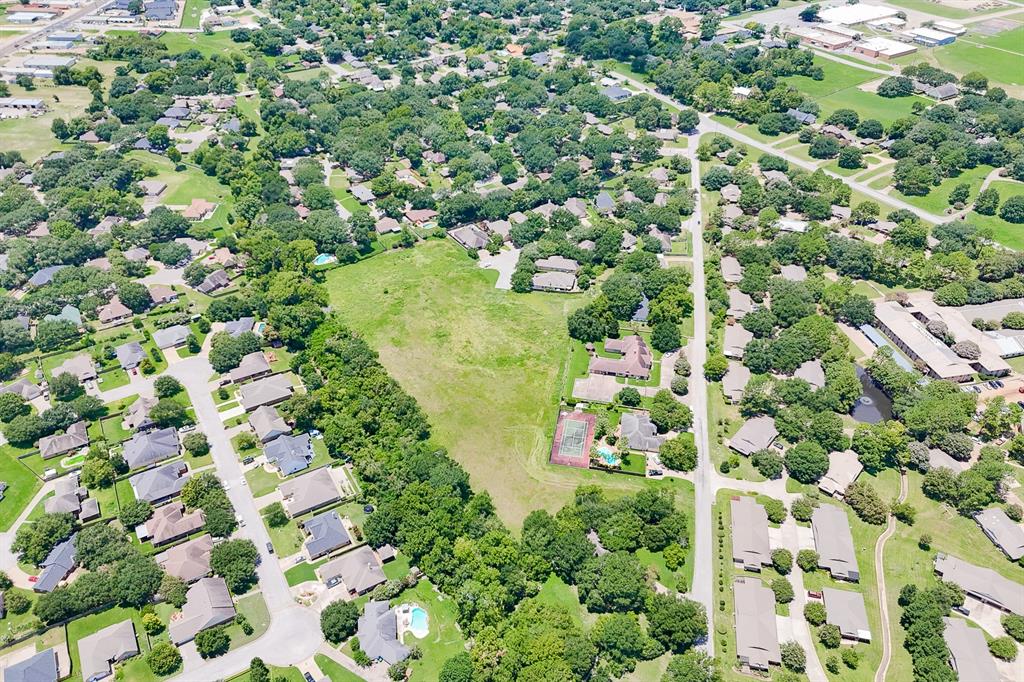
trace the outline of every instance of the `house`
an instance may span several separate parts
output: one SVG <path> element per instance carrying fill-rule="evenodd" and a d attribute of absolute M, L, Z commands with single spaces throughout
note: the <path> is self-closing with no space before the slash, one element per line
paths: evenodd
<path fill-rule="evenodd" d="M 862 594 L 858 592 L 825 587 L 822 591 L 822 596 L 826 611 L 826 622 L 838 627 L 842 637 L 847 640 L 863 642 L 871 642 L 871 636 L 869 623 Z"/>
<path fill-rule="evenodd" d="M 224 331 L 228 333 L 232 338 L 236 338 L 242 334 L 253 331 L 255 321 L 255 317 L 245 316 L 233 321 L 229 321 L 225 323 Z"/>
<path fill-rule="evenodd" d="M 64 321 L 72 324 L 79 328 L 83 325 L 82 315 L 79 309 L 71 305 L 64 305 L 58 315 L 46 315 L 44 318 L 45 321 Z"/>
<path fill-rule="evenodd" d="M 741 189 L 736 185 L 731 183 L 721 187 L 720 192 L 721 198 L 730 203 L 734 203 L 738 202 L 741 196 Z"/>
<path fill-rule="evenodd" d="M 84 421 L 80 421 L 70 425 L 64 433 L 44 437 L 39 439 L 39 448 L 40 454 L 44 460 L 54 458 L 69 452 L 76 451 L 88 446 L 91 441 L 87 431 L 89 425 Z"/>
<path fill-rule="evenodd" d="M 727 401 L 734 404 L 739 402 L 742 399 L 745 388 L 751 377 L 751 373 L 749 369 L 741 363 L 731 360 L 728 362 L 728 371 L 722 379 L 722 388 Z"/>
<path fill-rule="evenodd" d="M 602 89 L 600 92 L 615 103 L 620 103 L 631 97 L 633 93 L 617 85 L 612 85 Z"/>
<path fill-rule="evenodd" d="M 846 580 L 855 582 L 859 581 L 859 570 L 849 523 L 846 513 L 840 508 L 830 504 L 822 504 L 813 511 L 811 523 L 816 550 L 819 556 L 819 567 L 828 570 L 832 578 Z"/>
<path fill-rule="evenodd" d="M 878 327 L 891 341 L 913 361 L 923 363 L 927 368 L 928 374 L 934 378 L 962 382 L 970 380 L 974 374 L 974 370 L 968 362 L 958 356 L 941 341 L 927 331 L 924 325 L 913 314 L 896 302 L 881 302 L 875 305 L 875 320 Z"/>
<path fill-rule="evenodd" d="M 168 625 L 168 629 L 171 641 L 177 646 L 190 641 L 202 630 L 233 620 L 236 613 L 233 601 L 224 578 L 218 576 L 201 578 L 190 587 L 186 594 L 186 601 L 182 608 L 181 612 L 173 615 Z"/>
<path fill-rule="evenodd" d="M 34 273 L 27 281 L 27 285 L 34 288 L 40 287 L 50 283 L 56 273 L 69 266 L 65 265 L 55 265 L 42 268 Z"/>
<path fill-rule="evenodd" d="M 742 359 L 746 345 L 753 339 L 753 334 L 742 327 L 738 325 L 729 325 L 725 327 L 724 336 L 723 353 L 727 358 L 738 359 Z"/>
<path fill-rule="evenodd" d="M 757 502 L 754 497 L 744 495 L 735 497 L 730 501 L 732 538 L 732 556 L 734 564 L 743 569 L 760 572 L 762 566 L 771 565 L 771 552 L 769 544 L 768 518 L 764 506 Z"/>
<path fill-rule="evenodd" d="M 166 428 L 135 434 L 129 441 L 125 442 L 123 449 L 123 456 L 130 469 L 146 467 L 161 461 L 179 455 L 179 438 L 177 430 L 171 426 Z"/>
<path fill-rule="evenodd" d="M 815 115 L 803 112 L 796 109 L 791 108 L 787 110 L 786 115 L 794 119 L 798 122 L 805 125 L 810 125 L 814 123 L 816 119 Z"/>
<path fill-rule="evenodd" d="M 421 225 L 437 217 L 437 211 L 430 209 L 407 209 L 404 214 L 407 220 L 415 224 Z"/>
<path fill-rule="evenodd" d="M 946 83 L 938 86 L 926 88 L 924 94 L 936 100 L 943 101 L 957 97 L 959 94 L 958 86 L 954 83 Z"/>
<path fill-rule="evenodd" d="M 156 405 L 159 399 L 140 396 L 137 400 L 127 407 L 122 414 L 122 426 L 129 431 L 139 431 L 151 428 L 156 425 L 150 418 L 149 414 L 151 409 Z"/>
<path fill-rule="evenodd" d="M 571 197 L 565 201 L 563 208 L 571 214 L 581 220 L 586 219 L 588 215 L 586 203 L 583 199 L 576 197 Z"/>
<path fill-rule="evenodd" d="M 162 329 L 155 330 L 152 336 L 154 343 L 161 349 L 174 348 L 184 346 L 191 332 L 190 328 L 184 325 L 178 324 Z"/>
<path fill-rule="evenodd" d="M 76 535 L 73 535 L 54 546 L 40 566 L 42 570 L 33 586 L 34 591 L 42 593 L 52 592 L 74 569 L 77 565 L 75 542 Z"/>
<path fill-rule="evenodd" d="M 794 378 L 800 379 L 806 381 L 812 389 L 816 390 L 824 387 L 825 383 L 825 376 L 824 369 L 819 359 L 805 361 L 793 373 Z"/>
<path fill-rule="evenodd" d="M 1021 525 L 1011 520 L 1006 514 L 1002 508 L 994 507 L 975 513 L 974 518 L 985 534 L 1011 561 L 1018 561 L 1024 554 L 1024 530 Z"/>
<path fill-rule="evenodd" d="M 55 377 L 65 373 L 71 374 L 83 383 L 97 378 L 97 373 L 91 357 L 84 353 L 68 359 L 52 371 L 51 377 Z"/>
<path fill-rule="evenodd" d="M 293 386 L 287 374 L 279 374 L 270 376 L 242 385 L 239 389 L 239 399 L 246 411 L 251 411 L 261 406 L 277 404 L 292 396 Z"/>
<path fill-rule="evenodd" d="M 742 267 L 736 258 L 732 256 L 724 256 L 721 261 L 721 270 L 723 278 L 727 284 L 737 284 L 742 280 L 743 274 Z"/>
<path fill-rule="evenodd" d="M 313 471 L 283 482 L 278 487 L 286 509 L 291 517 L 299 516 L 332 503 L 341 499 L 328 467 L 322 467 Z"/>
<path fill-rule="evenodd" d="M 510 238 L 511 224 L 508 220 L 490 220 L 485 223 L 485 228 L 489 233 L 499 235 L 505 242 Z"/>
<path fill-rule="evenodd" d="M 128 619 L 103 628 L 79 641 L 78 646 L 80 666 L 80 674 L 84 682 L 94 682 L 113 675 L 115 664 L 135 656 L 140 652 L 132 619 Z"/>
<path fill-rule="evenodd" d="M 748 419 L 728 441 L 728 446 L 740 454 L 748 456 L 755 452 L 768 448 L 778 435 L 774 419 L 764 415 Z"/>
<path fill-rule="evenodd" d="M 189 478 L 187 464 L 182 461 L 174 461 L 142 472 L 129 477 L 129 483 L 137 499 L 142 500 L 155 504 L 168 500 L 180 494 L 182 488 Z"/>
<path fill-rule="evenodd" d="M 239 366 L 229 371 L 229 378 L 234 383 L 240 383 L 252 379 L 270 374 L 272 370 L 270 365 L 265 355 L 262 351 L 255 351 L 242 357 Z"/>
<path fill-rule="evenodd" d="M 308 468 L 314 456 L 309 434 L 305 433 L 295 436 L 281 435 L 267 443 L 264 448 L 264 454 L 268 462 L 276 466 L 283 476 L 288 476 Z"/>
<path fill-rule="evenodd" d="M 138 367 L 147 356 L 146 352 L 139 342 L 129 342 L 116 347 L 115 354 L 122 369 L 126 370 L 130 370 Z"/>
<path fill-rule="evenodd" d="M 997 573 L 992 569 L 976 566 L 954 556 L 938 553 L 935 558 L 934 567 L 935 571 L 942 580 L 956 584 L 970 597 L 1008 613 L 1024 616 L 1024 586 Z"/>
<path fill-rule="evenodd" d="M 409 657 L 410 650 L 402 644 L 398 636 L 396 611 L 386 600 L 378 601 L 372 600 L 366 603 L 363 613 L 358 620 L 357 633 L 361 648 L 371 661 L 382 661 L 391 666 Z"/>
<path fill-rule="evenodd" d="M 476 251 L 486 247 L 489 240 L 488 236 L 479 228 L 473 225 L 465 225 L 449 231 L 449 235 L 458 243 L 469 251 Z"/>
<path fill-rule="evenodd" d="M 558 272 L 538 272 L 532 276 L 532 287 L 534 290 L 566 293 L 575 290 L 576 286 L 576 278 L 573 274 Z"/>
<path fill-rule="evenodd" d="M 129 249 L 123 252 L 124 257 L 131 262 L 146 262 L 149 258 L 150 254 L 147 248 L 136 247 L 135 248 Z"/>
<path fill-rule="evenodd" d="M 260 406 L 249 415 L 249 423 L 261 443 L 267 443 L 279 437 L 290 433 L 291 429 L 275 408 L 271 406 Z"/>
<path fill-rule="evenodd" d="M 589 363 L 589 372 L 599 374 L 634 378 L 645 380 L 649 379 L 653 363 L 653 355 L 647 344 L 641 336 L 635 334 L 619 339 L 607 339 L 604 344 L 604 351 L 617 354 L 618 358 L 608 358 L 596 355 L 591 357 Z"/>
<path fill-rule="evenodd" d="M 629 449 L 645 452 L 658 452 L 666 437 L 657 434 L 657 428 L 650 419 L 648 413 L 626 412 L 621 415 L 620 422 L 620 433 Z"/>
<path fill-rule="evenodd" d="M 606 215 L 612 213 L 615 208 L 615 202 L 611 195 L 606 191 L 600 191 L 595 200 L 595 205 L 599 213 Z"/>
<path fill-rule="evenodd" d="M 737 320 L 741 319 L 747 314 L 754 311 L 754 304 L 752 299 L 749 295 L 731 287 L 727 292 L 729 301 L 729 306 L 726 314 L 731 317 Z"/>
<path fill-rule="evenodd" d="M 555 255 L 547 258 L 538 259 L 534 264 L 541 272 L 561 272 L 565 273 L 576 274 L 579 269 L 579 265 L 577 261 L 559 256 Z"/>
<path fill-rule="evenodd" d="M 160 305 L 177 301 L 180 294 L 172 288 L 161 284 L 155 284 L 149 287 L 149 292 L 154 305 Z"/>
<path fill-rule="evenodd" d="M 210 558 L 213 546 L 213 538 L 207 533 L 196 538 L 172 547 L 154 557 L 157 562 L 166 573 L 173 575 L 188 583 L 194 582 L 210 573 Z"/>
<path fill-rule="evenodd" d="M 361 595 L 386 582 L 387 579 L 375 554 L 368 546 L 363 545 L 338 557 L 323 565 L 320 569 L 321 578 L 329 588 L 342 582 L 350 595 Z"/>
<path fill-rule="evenodd" d="M 780 268 L 780 273 L 783 279 L 793 282 L 802 282 L 807 280 L 807 271 L 803 266 L 794 264 L 782 265 Z"/>
<path fill-rule="evenodd" d="M 219 269 L 209 273 L 200 284 L 195 287 L 200 293 L 209 294 L 219 289 L 226 287 L 230 285 L 230 279 L 227 273 L 224 269 Z"/>
<path fill-rule="evenodd" d="M 832 452 L 829 457 L 829 468 L 826 474 L 818 481 L 818 486 L 821 491 L 834 497 L 842 497 L 847 487 L 857 479 L 863 468 L 856 453 L 851 450 L 846 450 L 842 452 Z"/>
<path fill-rule="evenodd" d="M 76 517 L 79 521 L 86 522 L 99 516 L 99 508 L 97 499 L 88 497 L 88 490 L 80 484 L 79 472 L 73 472 L 55 481 L 54 494 L 45 500 L 44 507 L 46 513 L 68 513 Z"/>
<path fill-rule="evenodd" d="M 165 191 L 167 186 L 164 182 L 153 180 L 142 180 L 137 183 L 147 197 L 158 197 Z"/>
<path fill-rule="evenodd" d="M 378 234 L 392 233 L 401 231 L 401 225 L 397 220 L 388 216 L 384 216 L 375 223 L 375 229 Z"/>
<path fill-rule="evenodd" d="M 202 510 L 198 509 L 186 514 L 184 510 L 184 505 L 180 502 L 173 502 L 157 508 L 150 519 L 136 529 L 140 540 L 150 539 L 155 547 L 180 539 L 200 529 L 205 522 L 205 516 Z"/>
<path fill-rule="evenodd" d="M 60 678 L 60 673 L 56 649 L 49 648 L 17 663 L 8 665 L 3 672 L 4 682 L 57 682 Z"/>
<path fill-rule="evenodd" d="M 33 400 L 41 396 L 42 392 L 38 385 L 35 384 L 26 378 L 22 378 L 4 387 L 0 388 L 0 394 L 5 393 L 13 393 L 20 396 L 27 401 Z"/>
<path fill-rule="evenodd" d="M 204 199 L 198 198 L 193 198 L 189 206 L 182 211 L 182 216 L 191 221 L 201 221 L 211 216 L 216 208 L 216 205 Z"/>
<path fill-rule="evenodd" d="M 1000 674 L 988 645 L 986 636 L 981 629 L 968 624 L 966 620 L 959 618 L 943 617 L 944 624 L 943 637 L 950 654 L 950 664 L 956 673 L 957 678 L 961 680 L 987 680 L 998 681 L 1004 678 Z"/>
<path fill-rule="evenodd" d="M 763 174 L 766 186 L 774 183 L 787 184 L 791 184 L 788 176 L 784 172 L 776 170 L 763 171 Z"/>
<path fill-rule="evenodd" d="M 749 669 L 767 671 L 772 664 L 777 665 L 781 663 L 779 639 L 776 622 L 776 613 L 774 593 L 764 585 L 758 577 L 740 577 L 733 580 L 734 612 L 737 656 L 741 664 Z"/>
<path fill-rule="evenodd" d="M 329 511 L 317 515 L 302 523 L 302 528 L 308 537 L 304 545 L 308 556 L 311 561 L 317 559 L 351 543 L 351 539 L 339 514 L 335 511 Z"/>

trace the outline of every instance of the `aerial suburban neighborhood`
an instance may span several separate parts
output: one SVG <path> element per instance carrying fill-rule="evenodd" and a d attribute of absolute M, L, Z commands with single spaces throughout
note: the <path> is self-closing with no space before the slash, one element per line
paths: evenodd
<path fill-rule="evenodd" d="M 304 2 L 293 0 L 0 0 L 0 682 L 387 682 L 1024 682 L 1024 4 L 1015 0 L 735 0 Z"/>

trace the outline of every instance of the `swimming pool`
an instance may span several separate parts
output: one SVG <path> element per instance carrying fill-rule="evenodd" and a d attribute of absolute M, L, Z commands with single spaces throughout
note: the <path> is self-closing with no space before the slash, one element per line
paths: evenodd
<path fill-rule="evenodd" d="M 336 258 L 333 254 L 322 253 L 317 255 L 313 261 L 314 265 L 324 265 L 332 263 L 336 261 Z"/>
<path fill-rule="evenodd" d="M 409 631 L 418 638 L 422 638 L 426 637 L 429 631 L 428 622 L 428 614 L 423 608 L 416 606 L 411 609 L 410 618 Z"/>
<path fill-rule="evenodd" d="M 596 449 L 598 454 L 607 465 L 612 466 L 618 464 L 619 460 L 613 449 L 606 446 L 601 446 Z"/>

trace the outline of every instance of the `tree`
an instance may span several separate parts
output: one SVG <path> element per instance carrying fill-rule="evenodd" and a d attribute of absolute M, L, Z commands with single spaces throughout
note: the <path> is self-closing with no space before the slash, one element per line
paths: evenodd
<path fill-rule="evenodd" d="M 195 637 L 195 642 L 197 650 L 201 657 L 205 659 L 216 657 L 226 653 L 230 645 L 230 636 L 224 627 L 219 626 L 200 631 Z"/>
<path fill-rule="evenodd" d="M 5 593 L 5 607 L 8 612 L 19 615 L 26 613 L 32 605 L 31 600 L 20 592 L 9 591 Z"/>
<path fill-rule="evenodd" d="M 790 475 L 799 482 L 809 484 L 816 483 L 828 471 L 829 461 L 828 455 L 818 443 L 811 441 L 804 441 L 792 447 L 787 451 L 784 459 L 786 468 Z"/>
<path fill-rule="evenodd" d="M 837 625 L 831 624 L 824 624 L 819 631 L 819 639 L 826 648 L 833 649 L 838 648 L 842 641 L 841 633 Z"/>
<path fill-rule="evenodd" d="M 1024 223 L 1024 196 L 1019 195 L 1015 195 L 1006 200 L 999 211 L 999 216 L 1004 220 L 1011 223 L 1018 224 Z"/>
<path fill-rule="evenodd" d="M 146 655 L 145 659 L 151 670 L 157 675 L 162 677 L 170 675 L 179 669 L 182 663 L 182 657 L 178 649 L 169 642 L 162 641 L 155 644 L 152 648 Z"/>
<path fill-rule="evenodd" d="M 806 573 L 815 571 L 818 567 L 820 557 L 816 551 L 808 549 L 803 549 L 798 552 L 797 559 L 797 564 L 805 574 Z"/>
<path fill-rule="evenodd" d="M 13 393 L 4 393 L 0 395 L 0 421 L 9 422 L 16 417 L 20 415 L 28 414 L 30 410 L 29 406 L 20 395 Z"/>
<path fill-rule="evenodd" d="M 655 594 L 649 599 L 647 611 L 648 634 L 668 650 L 674 653 L 683 653 L 707 636 L 707 619 L 702 605 L 689 599 L 681 599 L 673 594 Z"/>
<path fill-rule="evenodd" d="M 780 524 L 784 522 L 787 516 L 787 511 L 783 502 L 773 498 L 769 498 L 763 502 L 768 519 L 771 523 Z"/>
<path fill-rule="evenodd" d="M 204 456 L 210 452 L 210 444 L 205 434 L 196 431 L 188 434 L 182 439 L 183 446 L 190 456 L 195 457 L 200 457 Z"/>
<path fill-rule="evenodd" d="M 816 4 L 810 4 L 803 8 L 799 13 L 799 17 L 802 21 L 811 23 L 819 21 L 819 15 L 820 7 Z"/>
<path fill-rule="evenodd" d="M 804 649 L 796 642 L 790 641 L 783 643 L 780 647 L 780 651 L 782 663 L 785 668 L 794 672 L 803 672 L 806 666 L 806 655 Z"/>
<path fill-rule="evenodd" d="M 179 608 L 184 605 L 187 599 L 187 591 L 188 587 L 186 583 L 176 576 L 169 574 L 164 574 L 161 580 L 158 592 L 166 601 L 174 606 Z"/>
<path fill-rule="evenodd" d="M 51 393 L 57 400 L 64 402 L 68 402 L 79 396 L 84 394 L 84 389 L 76 377 L 69 373 L 64 372 L 52 378 L 49 385 Z"/>
<path fill-rule="evenodd" d="M 158 615 L 154 613 L 144 613 L 142 619 L 143 629 L 150 635 L 156 635 L 163 631 L 164 627 L 164 624 Z"/>
<path fill-rule="evenodd" d="M 771 581 L 771 588 L 774 594 L 777 603 L 784 604 L 791 602 L 794 597 L 794 591 L 792 585 L 789 580 L 783 577 L 777 577 Z"/>
<path fill-rule="evenodd" d="M 645 571 L 634 555 L 624 552 L 615 552 L 587 560 L 580 569 L 577 576 L 577 583 L 583 602 L 591 612 L 599 613 L 617 611 L 635 611 L 641 609 L 649 592 L 644 577 Z"/>
<path fill-rule="evenodd" d="M 1001 619 L 1001 624 L 1008 635 L 1018 642 L 1024 642 L 1024 617 L 1016 614 L 1004 614 Z"/>
<path fill-rule="evenodd" d="M 672 351 L 678 349 L 682 344 L 682 340 L 678 324 L 671 322 L 659 322 L 654 325 L 651 334 L 651 344 L 654 349 L 663 353 Z"/>
<path fill-rule="evenodd" d="M 966 204 L 970 194 L 970 185 L 966 183 L 960 183 L 955 186 L 948 196 L 948 203 L 951 205 L 961 205 Z"/>
<path fill-rule="evenodd" d="M 692 412 L 687 406 L 677 400 L 670 391 L 662 389 L 657 392 L 652 400 L 650 412 L 650 418 L 661 433 L 669 431 L 685 431 L 692 425 Z"/>
<path fill-rule="evenodd" d="M 326 639 L 333 644 L 339 644 L 349 638 L 355 633 L 359 616 L 359 608 L 352 602 L 339 600 L 331 603 L 321 612 L 321 629 Z"/>
<path fill-rule="evenodd" d="M 774 451 L 769 449 L 765 449 L 754 452 L 751 456 L 751 461 L 753 465 L 762 476 L 769 479 L 776 479 L 781 476 L 783 469 L 783 458 Z"/>
<path fill-rule="evenodd" d="M 791 551 L 781 548 L 772 551 L 771 557 L 773 566 L 778 573 L 782 575 L 786 575 L 790 573 L 793 563 L 793 557 Z"/>
<path fill-rule="evenodd" d="M 634 663 L 644 655 L 647 639 L 635 614 L 616 613 L 600 615 L 591 632 L 591 639 L 601 652 L 612 664 L 613 668 L 617 669 Z"/>
<path fill-rule="evenodd" d="M 1007 636 L 992 639 L 989 643 L 989 648 L 992 655 L 1004 661 L 1014 661 L 1017 656 L 1017 646 L 1012 638 Z"/>
<path fill-rule="evenodd" d="M 640 405 L 641 401 L 641 397 L 636 388 L 630 387 L 626 387 L 619 391 L 615 398 L 616 402 L 627 407 L 635 407 Z"/>
<path fill-rule="evenodd" d="M 678 471 L 692 471 L 696 468 L 697 460 L 697 451 L 693 435 L 689 433 L 681 433 L 676 437 L 663 443 L 659 451 L 659 456 L 663 464 L 669 468 Z"/>
<path fill-rule="evenodd" d="M 863 167 L 863 152 L 858 148 L 850 146 L 846 146 L 839 151 L 838 162 L 839 167 L 846 169 L 857 169 Z"/>
<path fill-rule="evenodd" d="M 871 485 L 867 482 L 855 481 L 848 486 L 844 494 L 844 499 L 854 510 L 862 521 L 875 525 L 881 525 L 886 522 L 888 511 L 885 504 Z"/>
<path fill-rule="evenodd" d="M 663 677 L 661 682 L 721 682 L 722 678 L 721 672 L 715 659 L 700 651 L 692 650 L 672 658 Z"/>
<path fill-rule="evenodd" d="M 812 626 L 819 626 L 826 622 L 827 614 L 824 604 L 819 601 L 809 601 L 805 605 L 803 611 L 805 620 Z"/>
<path fill-rule="evenodd" d="M 285 525 L 289 522 L 289 518 L 280 502 L 275 502 L 270 505 L 263 511 L 263 515 L 267 522 L 272 527 L 280 527 Z"/>
<path fill-rule="evenodd" d="M 123 527 L 127 529 L 132 529 L 142 524 L 152 516 L 153 508 L 151 504 L 145 500 L 133 500 L 122 505 L 118 517 Z"/>
<path fill-rule="evenodd" d="M 912 95 L 914 91 L 913 83 L 910 78 L 903 76 L 891 76 L 884 79 L 879 85 L 876 91 L 879 96 L 889 98 L 906 97 Z"/>
<path fill-rule="evenodd" d="M 711 381 L 720 381 L 724 376 L 728 370 L 728 360 L 723 354 L 710 354 L 705 362 L 704 369 L 705 378 Z"/>
<path fill-rule="evenodd" d="M 1000 202 L 1000 196 L 997 190 L 993 186 L 981 191 L 975 200 L 974 209 L 977 213 L 984 215 L 995 215 Z"/>
<path fill-rule="evenodd" d="M 186 408 L 179 402 L 170 398 L 162 398 L 151 408 L 149 413 L 150 419 L 160 427 L 180 427 L 192 421 L 187 412 Z"/>
<path fill-rule="evenodd" d="M 214 545 L 210 558 L 210 566 L 213 573 L 224 578 L 233 593 L 238 594 L 246 592 L 256 581 L 256 568 L 259 558 L 258 552 L 254 544 L 249 539 L 237 539 L 227 541 Z"/>
<path fill-rule="evenodd" d="M 249 674 L 250 682 L 270 682 L 270 672 L 268 667 L 260 657 L 255 657 L 250 661 Z"/>
<path fill-rule="evenodd" d="M 445 660 L 439 673 L 438 682 L 472 682 L 474 669 L 471 655 L 467 652 L 461 652 Z"/>
<path fill-rule="evenodd" d="M 154 383 L 154 390 L 158 398 L 170 398 L 176 395 L 182 391 L 183 387 L 179 381 L 172 376 L 166 374 L 157 378 Z"/>
<path fill-rule="evenodd" d="M 34 565 L 39 565 L 46 557 L 54 546 L 71 536 L 75 529 L 74 519 L 70 514 L 62 513 L 51 514 L 46 513 L 34 521 L 21 525 L 17 530 L 11 549 L 18 553 L 22 561 Z"/>

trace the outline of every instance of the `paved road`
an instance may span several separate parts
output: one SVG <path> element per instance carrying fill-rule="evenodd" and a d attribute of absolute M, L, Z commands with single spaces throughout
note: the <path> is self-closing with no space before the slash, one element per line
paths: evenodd
<path fill-rule="evenodd" d="M 289 666 L 313 656 L 323 639 L 317 614 L 298 605 L 293 599 L 282 570 L 275 556 L 268 553 L 266 548 L 269 538 L 249 489 L 245 484 L 240 462 L 234 451 L 213 400 L 209 383 L 213 370 L 205 356 L 195 356 L 171 364 L 167 372 L 183 384 L 192 402 L 201 430 L 207 435 L 218 476 L 228 489 L 228 495 L 237 513 L 246 523 L 235 535 L 253 540 L 260 552 L 259 583 L 272 620 L 268 631 L 260 638 L 221 657 L 203 662 L 195 653 L 194 646 L 182 647 L 186 670 L 173 679 L 184 682 L 206 682 L 226 678 L 247 668 L 252 657 L 259 656 L 272 665 Z"/>
<path fill-rule="evenodd" d="M 709 635 L 706 647 L 708 655 L 714 655 L 714 613 L 712 594 L 713 570 L 712 543 L 712 509 L 714 494 L 711 486 L 713 465 L 710 458 L 707 405 L 707 384 L 703 370 L 707 354 L 707 305 L 704 266 L 704 244 L 702 230 L 699 164 L 696 154 L 696 136 L 687 147 L 687 155 L 691 163 L 691 186 L 696 189 L 694 211 L 687 224 L 692 236 L 692 258 L 694 309 L 694 334 L 690 359 L 692 369 L 689 391 L 694 419 L 694 431 L 698 454 L 698 464 L 694 474 L 695 496 L 695 531 L 694 576 L 690 591 L 691 596 L 704 606 L 709 619 Z"/>
<path fill-rule="evenodd" d="M 884 571 L 884 548 L 887 541 L 895 531 L 896 521 L 894 517 L 889 516 L 887 528 L 878 539 L 875 550 L 875 560 L 876 582 L 881 614 L 882 646 L 882 658 L 874 678 L 874 682 L 884 682 L 891 660 L 892 651 L 891 632 L 888 610 L 888 605 Z M 908 491 L 908 484 L 906 475 L 901 473 L 901 488 L 898 502 L 905 501 Z"/>

